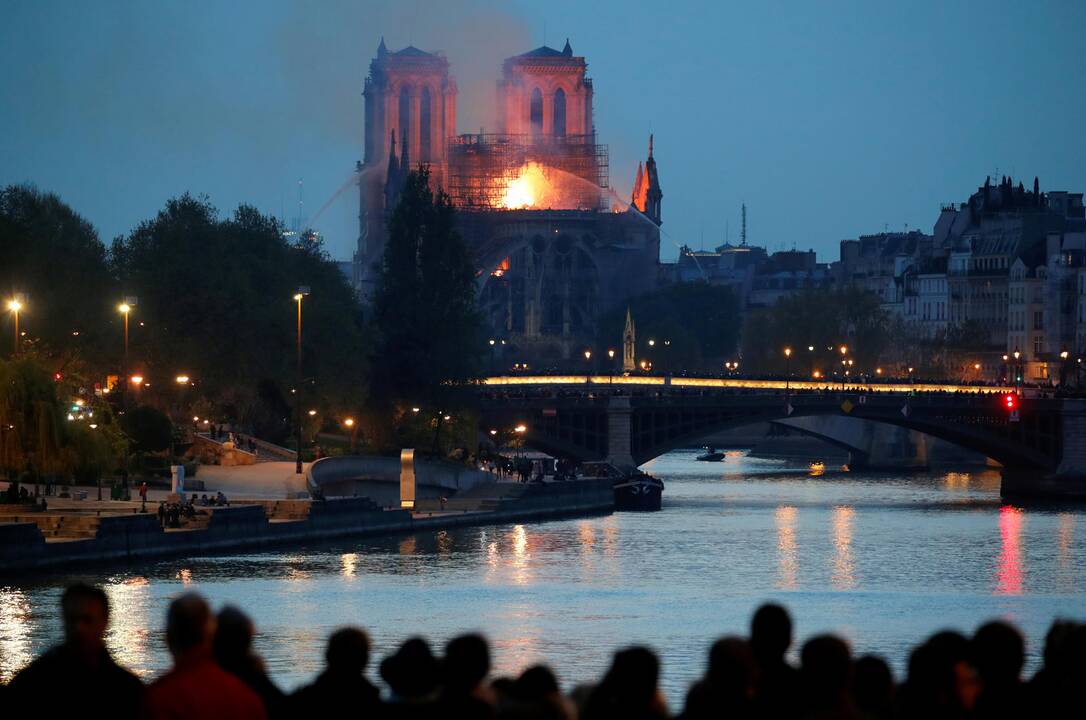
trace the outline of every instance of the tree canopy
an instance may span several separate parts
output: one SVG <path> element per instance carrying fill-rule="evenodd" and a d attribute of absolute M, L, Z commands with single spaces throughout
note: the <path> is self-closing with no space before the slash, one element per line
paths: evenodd
<path fill-rule="evenodd" d="M 282 397 L 288 397 L 296 383 L 296 290 L 303 285 L 311 289 L 303 299 L 303 402 L 344 410 L 359 406 L 364 396 L 366 346 L 360 307 L 344 276 L 318 246 L 305 239 L 297 244 L 286 241 L 278 221 L 242 204 L 229 219 L 221 219 L 207 199 L 185 195 L 169 201 L 154 219 L 141 223 L 128 237 L 115 239 L 111 253 L 123 294 L 139 297 L 130 319 L 131 370 L 160 380 L 152 397 L 165 406 L 180 392 L 192 392 L 208 399 L 227 418 L 246 423 L 265 416 L 267 407 L 282 410 Z M 191 377 L 195 389 L 179 389 L 172 381 L 179 373 Z M 289 420 L 275 416 L 268 420 L 282 432 Z"/>
<path fill-rule="evenodd" d="M 703 283 L 681 283 L 633 298 L 629 306 L 636 328 L 637 359 L 649 359 L 657 371 L 674 372 L 716 369 L 724 358 L 735 351 L 738 341 L 740 325 L 740 308 L 734 293 L 729 288 Z M 598 324 L 596 351 L 604 363 L 608 347 L 616 351 L 615 367 L 621 364 L 623 334 L 625 326 L 626 306 L 621 306 L 602 316 Z"/>
<path fill-rule="evenodd" d="M 780 299 L 774 306 L 752 312 L 747 316 L 743 332 L 743 371 L 753 373 L 784 373 L 789 366 L 794 373 L 818 370 L 824 375 L 833 374 L 842 359 L 841 346 L 847 347 L 846 358 L 854 360 L 854 372 L 870 373 L 882 354 L 888 340 L 887 319 L 877 296 L 856 286 L 847 286 L 839 289 L 811 288 Z M 793 354 L 790 361 L 786 359 L 784 348 L 792 348 Z"/>

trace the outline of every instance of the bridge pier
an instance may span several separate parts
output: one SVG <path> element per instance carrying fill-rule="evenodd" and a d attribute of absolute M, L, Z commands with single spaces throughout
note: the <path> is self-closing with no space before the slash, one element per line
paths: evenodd
<path fill-rule="evenodd" d="M 607 462 L 621 468 L 630 467 L 637 467 L 631 452 L 631 420 L 632 410 L 629 396 L 611 395 L 608 400 L 607 413 Z"/>
<path fill-rule="evenodd" d="M 1086 399 L 1062 399 L 1061 404 L 1062 426 L 1061 447 L 1062 451 L 1059 464 L 1054 473 L 1046 474 L 1015 468 L 1004 468 L 1002 472 L 1001 493 L 1005 498 L 1023 497 L 1074 500 L 1079 501 L 1086 500 Z"/>

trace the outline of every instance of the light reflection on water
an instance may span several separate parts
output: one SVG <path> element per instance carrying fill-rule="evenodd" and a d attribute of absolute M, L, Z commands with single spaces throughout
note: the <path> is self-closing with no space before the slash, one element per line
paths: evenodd
<path fill-rule="evenodd" d="M 815 477 L 805 464 L 753 459 L 731 451 L 721 463 L 694 462 L 695 451 L 678 451 L 653 461 L 646 469 L 667 482 L 664 512 L 449 530 L 238 555 L 174 560 L 79 577 L 106 585 L 114 607 L 109 643 L 121 662 L 150 677 L 169 665 L 160 629 L 169 599 L 190 588 L 207 594 L 217 606 L 234 603 L 252 614 L 258 630 L 256 644 L 274 678 L 289 690 L 320 670 L 325 638 L 338 626 L 361 623 L 371 631 L 377 660 L 410 635 L 423 634 L 439 645 L 460 631 L 483 630 L 493 641 L 496 673 L 512 673 L 541 660 L 553 665 L 566 686 L 598 676 L 617 647 L 636 642 L 657 647 L 663 658 L 663 686 L 674 707 L 680 704 L 688 683 L 702 671 L 709 643 L 723 633 L 745 634 L 751 611 L 766 598 L 781 601 L 793 611 L 798 638 L 829 630 L 844 633 L 859 652 L 879 651 L 900 671 L 911 647 L 925 635 L 947 626 L 968 632 L 992 616 L 1010 617 L 1027 633 L 1032 668 L 1048 625 L 1056 615 L 1086 617 L 1086 592 L 1080 582 L 1086 557 L 1081 508 L 1050 510 L 1001 506 L 994 472 L 855 476 L 832 468 Z M 55 605 L 67 577 L 44 577 L 0 589 L 0 680 L 61 637 Z"/>

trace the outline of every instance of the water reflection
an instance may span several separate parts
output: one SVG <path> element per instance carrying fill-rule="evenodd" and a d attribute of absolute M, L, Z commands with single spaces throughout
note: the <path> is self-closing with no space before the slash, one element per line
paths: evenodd
<path fill-rule="evenodd" d="M 31 649 L 30 603 L 26 593 L 18 589 L 10 588 L 0 588 L 0 682 L 8 682 L 16 671 L 32 660 Z"/>
<path fill-rule="evenodd" d="M 835 506 L 833 513 L 833 530 L 835 551 L 831 584 L 834 589 L 845 590 L 854 588 L 856 584 L 852 551 L 852 525 L 855 512 L 851 506 Z"/>
<path fill-rule="evenodd" d="M 778 540 L 778 558 L 779 568 L 777 586 L 784 589 L 795 589 L 797 585 L 798 562 L 797 555 L 796 530 L 798 515 L 797 507 L 789 506 L 781 506 L 776 509 L 775 518 Z"/>
<path fill-rule="evenodd" d="M 1006 505 L 1000 509 L 999 522 L 1002 548 L 998 563 L 995 593 L 1002 595 L 1021 595 L 1023 590 L 1023 576 L 1024 572 L 1020 542 L 1023 519 L 1022 509 Z"/>
<path fill-rule="evenodd" d="M 517 585 L 527 585 L 531 580 L 530 554 L 528 550 L 528 536 L 524 526 L 519 524 L 513 527 L 511 538 L 513 553 L 512 558 L 513 580 Z"/>
<path fill-rule="evenodd" d="M 1074 534 L 1075 516 L 1067 511 L 1058 514 L 1058 547 L 1057 562 L 1059 578 L 1058 585 L 1061 590 L 1069 590 L 1075 587 L 1075 570 L 1071 552 Z"/>
<path fill-rule="evenodd" d="M 176 577 L 186 587 L 191 585 L 193 581 L 192 576 L 192 571 L 188 568 L 182 568 L 177 572 Z"/>
<path fill-rule="evenodd" d="M 153 628 L 158 627 L 162 619 L 150 616 L 152 592 L 150 580 L 142 575 L 108 583 L 104 587 L 110 602 L 110 622 L 106 637 L 106 643 L 116 660 L 121 664 L 144 676 L 149 675 L 150 653 L 153 637 Z M 187 584 L 191 583 L 191 574 L 187 572 Z"/>
<path fill-rule="evenodd" d="M 358 559 L 357 553 L 344 553 L 341 557 L 341 574 L 345 577 L 350 578 L 356 575 Z"/>
<path fill-rule="evenodd" d="M 971 473 L 947 472 L 945 479 L 945 486 L 947 490 L 957 493 L 968 491 L 971 479 Z"/>

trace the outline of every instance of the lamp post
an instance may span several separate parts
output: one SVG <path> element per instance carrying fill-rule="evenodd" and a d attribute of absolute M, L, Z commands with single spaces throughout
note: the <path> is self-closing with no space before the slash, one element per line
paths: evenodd
<path fill-rule="evenodd" d="M 611 347 L 607 352 L 609 360 L 608 366 L 609 374 L 609 385 L 613 385 L 614 360 L 615 354 L 615 350 Z"/>
<path fill-rule="evenodd" d="M 1059 384 L 1061 388 L 1064 388 L 1066 384 L 1067 366 L 1067 361 L 1070 353 L 1065 349 L 1062 349 L 1059 355 L 1061 359 L 1060 372 L 1060 380 Z"/>
<path fill-rule="evenodd" d="M 357 432 L 354 419 L 349 417 L 344 420 L 344 425 L 350 430 L 350 450 L 353 454 L 356 450 L 356 442 Z"/>
<path fill-rule="evenodd" d="M 786 393 L 790 393 L 790 358 L 793 350 L 789 347 L 785 347 L 784 350 L 784 354 L 786 358 Z"/>
<path fill-rule="evenodd" d="M 124 326 L 123 339 L 124 346 L 122 374 L 123 381 L 122 392 L 122 407 L 127 407 L 128 393 L 129 342 L 129 315 L 137 303 L 137 299 L 132 296 L 127 296 L 118 306 L 118 310 L 123 316 L 123 322 Z"/>
<path fill-rule="evenodd" d="M 1021 383 L 1022 377 L 1020 360 L 1021 354 L 1017 347 L 1012 353 L 1015 361 L 1015 366 L 1014 366 L 1016 393 L 1020 395 L 1021 393 Z"/>
<path fill-rule="evenodd" d="M 302 474 L 302 419 L 301 414 L 302 358 L 302 299 L 310 294 L 310 288 L 306 286 L 299 286 L 293 297 L 297 307 L 296 366 L 295 408 L 296 420 L 296 474 Z"/>
<path fill-rule="evenodd" d="M 21 293 L 15 293 L 8 303 L 8 309 L 13 313 L 14 328 L 13 357 L 18 355 L 20 339 L 19 320 L 19 314 L 26 302 L 25 296 Z"/>

